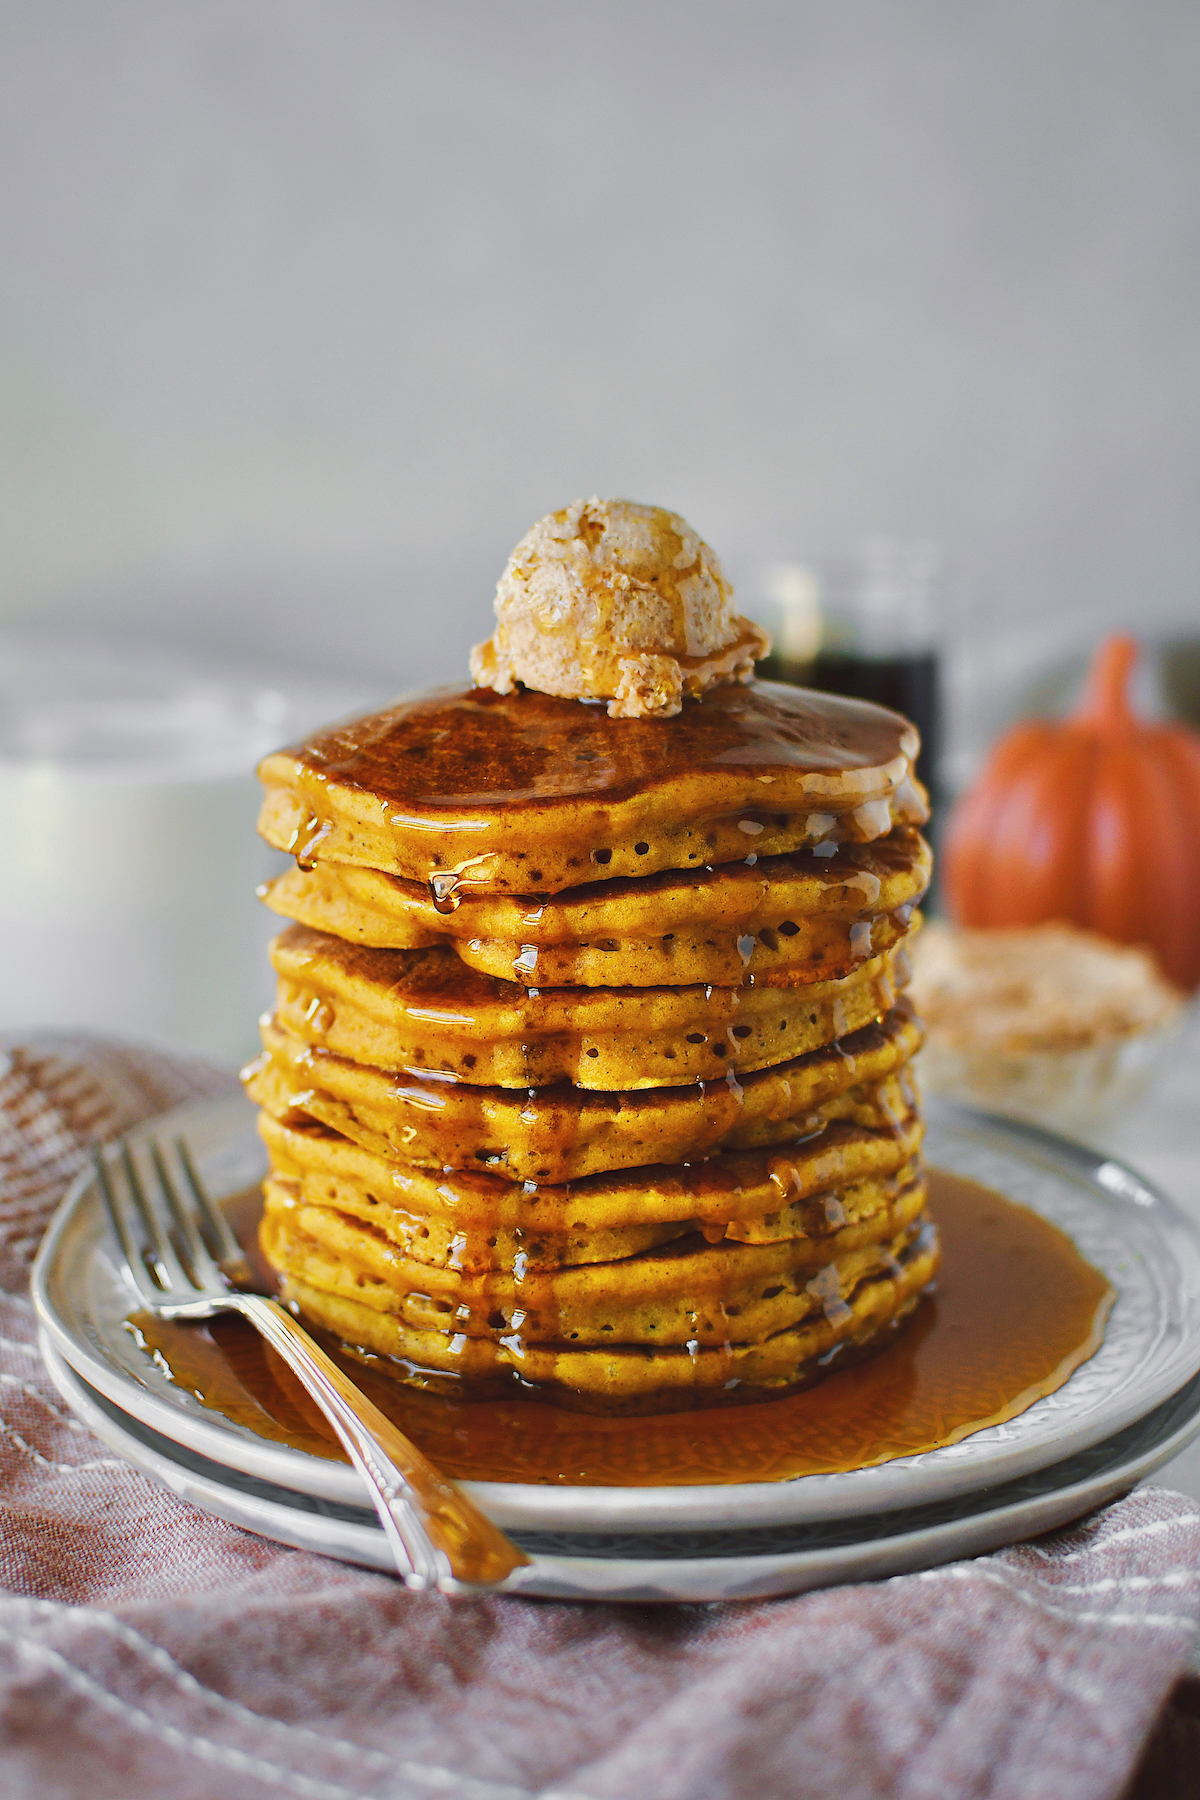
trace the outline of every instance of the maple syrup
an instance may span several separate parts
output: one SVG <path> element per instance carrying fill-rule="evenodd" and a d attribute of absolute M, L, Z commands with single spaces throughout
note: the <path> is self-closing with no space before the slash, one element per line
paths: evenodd
<path fill-rule="evenodd" d="M 380 1365 L 323 1341 L 373 1401 L 449 1475 L 461 1479 L 628 1486 L 765 1481 L 862 1467 L 937 1448 L 1015 1416 L 1058 1387 L 1098 1348 L 1115 1292 L 1062 1232 L 1027 1209 L 968 1179 L 934 1169 L 929 1171 L 930 1207 L 942 1234 L 943 1262 L 936 1286 L 881 1352 L 789 1397 L 715 1410 L 655 1416 L 654 1421 L 580 1414 L 522 1397 L 489 1401 L 445 1397 L 399 1385 Z M 247 1323 L 232 1316 L 201 1326 L 159 1321 L 141 1313 L 129 1322 L 139 1341 L 177 1384 L 232 1421 L 270 1439 L 325 1458 L 345 1460 L 335 1437 L 298 1381 Z M 228 1204 L 229 1215 L 266 1288 L 273 1279 L 257 1251 L 256 1228 L 262 1200 L 256 1189 Z"/>
<path fill-rule="evenodd" d="M 656 717 L 611 721 L 605 709 L 527 689 L 505 696 L 485 688 L 438 688 L 408 696 L 385 709 L 322 731 L 286 752 L 319 781 L 358 787 L 389 808 L 506 809 L 521 803 L 569 802 L 589 795 L 618 801 L 699 771 L 796 772 L 828 774 L 885 769 L 916 743 L 911 725 L 896 714 L 861 700 L 764 683 L 716 687 L 666 723 Z M 316 813 L 303 836 L 316 841 L 319 823 Z"/>
<path fill-rule="evenodd" d="M 874 702 L 911 720 L 918 729 L 922 747 L 916 767 L 917 776 L 931 791 L 935 788 L 941 752 L 942 718 L 939 660 L 936 651 L 919 649 L 877 655 L 822 649 L 812 658 L 798 660 L 771 654 L 757 665 L 761 678 Z"/>

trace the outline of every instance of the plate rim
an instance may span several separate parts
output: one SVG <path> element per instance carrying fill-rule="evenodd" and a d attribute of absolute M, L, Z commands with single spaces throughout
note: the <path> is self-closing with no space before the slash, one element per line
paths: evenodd
<path fill-rule="evenodd" d="M 463 1481 L 462 1486 L 501 1526 L 511 1529 L 651 1529 L 670 1526 L 702 1528 L 716 1510 L 762 1525 L 902 1509 L 912 1504 L 911 1470 L 896 1470 L 897 1459 L 862 1469 L 755 1483 L 699 1483 L 668 1487 L 560 1486 L 549 1483 Z M 31 1292 L 39 1320 L 68 1364 L 113 1404 L 194 1453 L 289 1489 L 371 1510 L 366 1491 L 354 1469 L 231 1426 L 218 1411 L 176 1405 L 97 1356 L 57 1313 L 49 1289 L 65 1237 L 95 1195 L 95 1174 L 89 1165 L 72 1182 L 45 1235 L 32 1270 Z M 1036 1127 L 935 1098 L 926 1115 L 951 1125 L 983 1127 L 1025 1161 L 1038 1163 L 1102 1193 L 1109 1202 L 1133 1204 L 1144 1218 L 1151 1211 L 1187 1238 L 1200 1259 L 1200 1231 L 1167 1195 L 1121 1160 Z M 1026 1474 L 1101 1441 L 1150 1412 L 1200 1369 L 1200 1332 L 1184 1357 L 1177 1354 L 1146 1392 L 1137 1389 L 1109 1416 L 1070 1427 L 1053 1443 L 1003 1445 L 986 1465 L 952 1460 L 938 1469 L 938 1497 L 948 1498 Z M 187 1102 L 145 1121 L 126 1135 L 133 1140 L 187 1129 L 202 1120 L 229 1133 L 250 1126 L 254 1110 L 242 1095 Z M 566 1526 L 566 1515 L 587 1525 Z"/>
<path fill-rule="evenodd" d="M 857 1539 L 841 1545 L 750 1555 L 655 1559 L 532 1554 L 532 1563 L 512 1577 L 504 1590 L 511 1595 L 577 1600 L 669 1603 L 762 1598 L 911 1572 L 991 1551 L 1065 1525 L 1120 1497 L 1200 1437 L 1200 1392 L 1196 1392 L 1188 1416 L 1149 1449 L 1134 1452 L 1110 1466 L 1036 1496 L 989 1506 L 986 1489 L 971 1497 L 979 1503 L 961 1517 L 879 1537 Z M 315 1497 L 301 1495 L 295 1507 L 223 1487 L 219 1479 L 188 1469 L 169 1454 L 174 1440 L 164 1438 L 165 1451 L 145 1444 L 101 1412 L 87 1393 L 84 1377 L 48 1342 L 43 1349 L 48 1373 L 62 1397 L 97 1436 L 152 1480 L 205 1512 L 271 1540 L 394 1575 L 384 1533 L 373 1523 L 331 1519 L 304 1504 Z"/>

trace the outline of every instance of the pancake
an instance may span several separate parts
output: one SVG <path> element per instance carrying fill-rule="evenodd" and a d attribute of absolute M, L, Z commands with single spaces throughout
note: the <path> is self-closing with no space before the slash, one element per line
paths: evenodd
<path fill-rule="evenodd" d="M 407 951 L 370 949 L 295 924 L 274 941 L 270 954 L 279 979 L 276 1014 L 280 1024 L 299 1038 L 371 1067 L 447 1075 L 465 1083 L 529 1089 L 564 1081 L 589 1090 L 641 1089 L 711 1080 L 728 1070 L 754 1071 L 796 1057 L 871 1023 L 889 1010 L 908 976 L 903 940 L 883 955 L 867 958 L 850 975 L 801 987 L 598 988 L 527 990 L 468 968 L 445 946 Z"/>
<path fill-rule="evenodd" d="M 536 692 L 439 689 L 409 697 L 266 758 L 258 770 L 266 791 L 259 827 L 269 842 L 307 864 L 326 861 L 367 867 L 427 885 L 447 911 L 463 892 L 554 894 L 586 882 L 786 853 L 818 841 L 868 842 L 928 818 L 927 799 L 912 773 L 919 738 L 907 720 L 870 703 L 768 683 L 716 687 L 701 700 L 687 698 L 678 717 L 613 719 L 597 707 Z"/>
<path fill-rule="evenodd" d="M 936 1273 L 940 1254 L 935 1230 L 927 1224 L 911 1230 L 899 1248 L 844 1295 L 819 1277 L 821 1305 L 803 1320 L 756 1343 L 723 1342 L 712 1346 L 589 1346 L 529 1343 L 517 1332 L 498 1340 L 412 1327 L 391 1310 L 370 1304 L 362 1289 L 352 1296 L 285 1270 L 293 1251 L 313 1276 L 338 1280 L 339 1265 L 284 1231 L 273 1214 L 266 1242 L 272 1263 L 285 1268 L 284 1291 L 305 1316 L 354 1345 L 394 1361 L 389 1365 L 400 1379 L 437 1390 L 502 1393 L 518 1386 L 569 1409 L 613 1412 L 659 1412 L 785 1393 L 824 1377 L 839 1352 L 844 1359 L 886 1340 L 890 1329 L 902 1320 Z"/>
<path fill-rule="evenodd" d="M 744 1220 L 685 1218 L 649 1223 L 597 1225 L 584 1183 L 569 1192 L 547 1189 L 525 1196 L 517 1190 L 498 1192 L 496 1178 L 461 1170 L 445 1176 L 385 1161 L 320 1127 L 287 1126 L 264 1115 L 261 1126 L 273 1169 L 267 1185 L 301 1205 L 324 1207 L 368 1223 L 412 1262 L 470 1273 L 555 1269 L 631 1256 L 699 1229 L 707 1241 L 770 1242 L 788 1236 L 825 1240 L 845 1227 L 864 1224 L 892 1204 L 900 1188 L 916 1179 L 916 1162 L 905 1161 L 892 1173 L 875 1174 L 801 1197 L 782 1169 L 790 1197 L 784 1206 L 782 1182 L 775 1212 Z M 820 1166 L 828 1173 L 836 1158 L 826 1155 Z M 598 1200 L 612 1200 L 611 1184 Z M 851 1153 L 848 1164 L 862 1161 Z"/>
<path fill-rule="evenodd" d="M 306 1282 L 396 1313 L 414 1327 L 500 1341 L 517 1331 L 527 1344 L 549 1343 L 673 1345 L 758 1342 L 821 1309 L 830 1296 L 838 1299 L 901 1252 L 926 1200 L 923 1180 L 910 1181 L 881 1212 L 822 1241 L 796 1237 L 780 1243 L 712 1245 L 698 1232 L 629 1257 L 556 1269 L 469 1273 L 410 1261 L 379 1229 L 331 1208 L 303 1204 L 284 1184 L 268 1183 L 262 1240 L 286 1270 Z"/>
<path fill-rule="evenodd" d="M 263 1129 L 275 1174 L 294 1180 L 332 1206 L 336 1194 L 360 1197 L 345 1208 L 368 1217 L 378 1206 L 449 1219 L 468 1240 L 498 1229 L 556 1235 L 682 1223 L 701 1228 L 714 1240 L 764 1241 L 782 1236 L 827 1236 L 830 1211 L 824 1197 L 858 1182 L 894 1175 L 917 1156 L 923 1129 L 918 1111 L 911 1108 L 888 1125 L 836 1120 L 789 1150 L 728 1151 L 706 1161 L 611 1172 L 564 1184 L 512 1184 L 480 1171 L 422 1171 L 415 1166 L 389 1160 L 320 1128 L 264 1118 Z"/>
<path fill-rule="evenodd" d="M 902 999 L 883 1019 L 814 1052 L 744 1078 L 625 1093 L 585 1092 L 562 1084 L 525 1092 L 389 1074 L 311 1046 L 267 1020 L 263 1026 L 264 1055 L 244 1075 L 251 1098 L 277 1119 L 315 1120 L 384 1158 L 436 1169 L 487 1169 L 511 1182 L 565 1182 L 602 1171 L 702 1159 L 721 1149 L 791 1144 L 811 1136 L 833 1117 L 844 1116 L 868 1125 L 877 1099 L 871 1090 L 903 1068 L 921 1041 L 908 1001 Z"/>
<path fill-rule="evenodd" d="M 901 940 L 931 876 L 931 854 L 916 830 L 900 829 L 870 845 L 825 844 L 787 856 L 763 857 L 696 870 L 597 883 L 558 894 L 520 897 L 465 894 L 452 913 L 439 912 L 425 886 L 377 871 L 322 861 L 310 869 L 295 867 L 258 891 L 276 913 L 349 942 L 377 948 L 419 948 L 448 943 L 471 968 L 528 986 L 629 986 L 811 982 L 840 976 Z"/>
<path fill-rule="evenodd" d="M 363 1221 L 385 1236 L 408 1263 L 475 1274 L 498 1269 L 520 1270 L 560 1269 L 632 1256 L 685 1235 L 695 1227 L 686 1221 L 604 1228 L 582 1224 L 571 1230 L 549 1231 L 532 1224 L 502 1225 L 489 1221 L 465 1222 L 448 1209 L 436 1211 L 440 1197 L 436 1178 L 412 1179 L 422 1174 L 403 1165 L 380 1168 L 364 1177 L 356 1170 L 326 1176 L 317 1157 L 298 1176 L 282 1173 L 292 1159 L 273 1155 L 274 1173 L 267 1178 L 264 1191 L 273 1206 L 289 1198 L 299 1209 L 297 1217 L 305 1217 L 305 1209 L 320 1207 Z M 433 1211 L 409 1210 L 401 1201 L 429 1204 Z M 333 1145 L 346 1142 L 330 1137 Z M 343 1159 L 330 1157 L 335 1166 Z"/>

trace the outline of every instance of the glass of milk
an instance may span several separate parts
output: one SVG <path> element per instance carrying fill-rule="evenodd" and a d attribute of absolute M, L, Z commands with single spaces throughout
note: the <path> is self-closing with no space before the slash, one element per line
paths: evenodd
<path fill-rule="evenodd" d="M 278 923 L 255 898 L 255 887 L 285 862 L 255 835 L 258 794 L 254 765 L 267 752 L 358 704 L 359 694 L 292 682 L 269 683 L 180 656 L 78 637 L 0 633 L 0 1030 L 10 1037 L 29 1027 L 72 1029 L 196 1050 L 231 1063 L 254 1051 L 256 1015 L 269 1003 L 272 983 L 265 947 Z"/>

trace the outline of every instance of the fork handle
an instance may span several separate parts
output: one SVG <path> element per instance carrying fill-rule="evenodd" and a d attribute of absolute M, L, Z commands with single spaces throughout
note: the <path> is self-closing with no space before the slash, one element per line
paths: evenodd
<path fill-rule="evenodd" d="M 257 1295 L 231 1294 L 232 1309 L 247 1317 L 291 1368 L 331 1424 L 350 1459 L 367 1486 L 405 1584 L 412 1589 L 438 1588 L 448 1593 L 481 1591 L 499 1586 L 530 1559 L 452 1483 L 448 1481 L 335 1364 L 288 1311 L 275 1300 Z"/>

